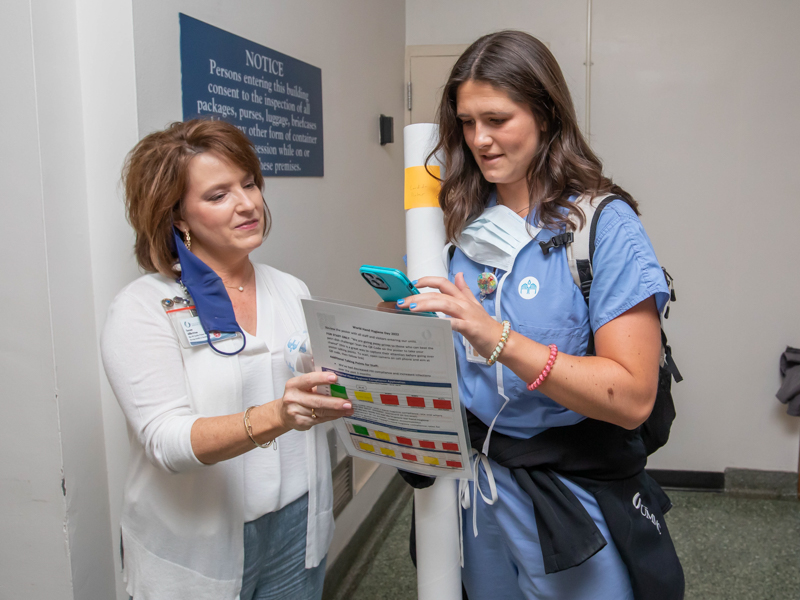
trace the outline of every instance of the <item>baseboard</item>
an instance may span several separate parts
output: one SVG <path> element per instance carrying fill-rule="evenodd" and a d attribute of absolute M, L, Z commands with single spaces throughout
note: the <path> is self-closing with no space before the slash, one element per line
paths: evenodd
<path fill-rule="evenodd" d="M 647 469 L 647 473 L 662 487 L 666 489 L 672 489 L 698 491 L 723 492 L 725 489 L 725 474 L 721 472 L 674 470 Z"/>
<path fill-rule="evenodd" d="M 798 474 L 793 472 L 771 471 L 727 468 L 725 472 L 725 493 L 739 496 L 774 499 L 798 499 Z"/>
<path fill-rule="evenodd" d="M 779 498 L 794 499 L 798 498 L 798 473 L 788 472 L 729 468 L 722 472 L 671 470 L 648 469 L 647 472 L 665 489 L 693 491 L 722 492 L 731 495 L 758 498 Z"/>
<path fill-rule="evenodd" d="M 372 559 L 399 515 L 410 499 L 414 490 L 401 479 L 396 473 L 356 532 L 339 554 L 334 564 L 327 569 L 322 600 L 346 600 L 352 596 L 361 580 L 369 568 Z"/>

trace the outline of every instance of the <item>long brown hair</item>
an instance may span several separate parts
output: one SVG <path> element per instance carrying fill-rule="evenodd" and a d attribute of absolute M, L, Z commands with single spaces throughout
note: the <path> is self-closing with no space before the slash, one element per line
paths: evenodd
<path fill-rule="evenodd" d="M 145 136 L 128 154 L 122 176 L 124 185 L 127 217 L 136 234 L 135 254 L 140 267 L 149 272 L 159 272 L 167 276 L 175 276 L 171 269 L 177 258 L 173 241 L 173 221 L 180 216 L 180 204 L 188 185 L 188 167 L 192 157 L 205 152 L 212 152 L 253 176 L 255 184 L 262 190 L 264 182 L 259 160 L 252 143 L 241 131 L 231 124 L 218 120 L 197 119 L 173 123 L 163 131 L 158 131 Z M 271 228 L 270 213 L 264 201 L 265 214 L 264 239 Z"/>
<path fill-rule="evenodd" d="M 439 151 L 444 155 L 445 175 L 439 196 L 439 202 L 444 212 L 447 237 L 452 243 L 457 240 L 466 224 L 481 213 L 487 204 L 493 185 L 484 178 L 464 139 L 461 123 L 457 117 L 457 93 L 460 86 L 467 81 L 485 82 L 508 94 L 512 100 L 529 107 L 542 130 L 539 145 L 529 168 L 527 177 L 530 196 L 529 219 L 537 218 L 545 227 L 559 227 L 565 224 L 570 214 L 575 214 L 582 226 L 585 220 L 583 212 L 568 200 L 571 195 L 588 193 L 592 196 L 607 193 L 619 194 L 638 215 L 638 205 L 630 195 L 602 174 L 602 163 L 592 151 L 579 129 L 573 103 L 560 67 L 549 49 L 535 37 L 520 31 L 508 30 L 482 36 L 463 53 L 454 66 L 444 89 L 437 115 L 439 126 L 439 142 L 427 160 Z"/>

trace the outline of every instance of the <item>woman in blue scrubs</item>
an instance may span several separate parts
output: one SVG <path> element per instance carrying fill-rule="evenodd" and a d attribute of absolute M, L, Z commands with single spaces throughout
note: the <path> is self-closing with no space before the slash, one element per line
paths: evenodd
<path fill-rule="evenodd" d="M 524 32 L 506 31 L 481 37 L 458 59 L 444 90 L 439 112 L 440 138 L 437 149 L 444 157 L 446 173 L 440 195 L 448 238 L 456 246 L 449 268 L 449 279 L 425 277 L 416 284 L 441 291 L 399 300 L 398 305 L 416 311 L 440 311 L 450 316 L 456 340 L 461 399 L 487 441 L 477 448 L 479 490 L 462 490 L 464 529 L 463 583 L 470 598 L 605 600 L 683 597 L 682 575 L 659 507 L 652 506 L 664 493 L 642 472 L 646 455 L 636 446 L 641 440 L 635 430 L 649 417 L 657 391 L 661 343 L 659 315 L 668 300 L 668 288 L 632 197 L 602 173 L 602 166 L 579 130 L 571 97 L 558 64 L 545 45 Z M 567 452 L 579 447 L 587 436 L 604 440 L 605 433 L 636 448 L 607 473 L 589 469 L 583 478 L 563 475 L 584 458 L 579 454 L 524 471 L 502 465 L 492 457 L 492 445 L 502 438 L 506 442 L 559 439 Z M 611 194 L 619 196 L 602 210 L 596 230 L 593 283 L 588 307 L 570 272 L 564 245 L 543 253 L 540 243 L 583 224 L 583 213 L 575 203 L 581 195 L 595 198 Z M 667 584 L 654 585 L 660 568 L 673 569 Z M 591 334 L 594 339 L 594 356 L 586 356 Z M 540 451 L 561 451 L 542 441 Z M 612 487 L 620 500 L 607 501 Z"/>

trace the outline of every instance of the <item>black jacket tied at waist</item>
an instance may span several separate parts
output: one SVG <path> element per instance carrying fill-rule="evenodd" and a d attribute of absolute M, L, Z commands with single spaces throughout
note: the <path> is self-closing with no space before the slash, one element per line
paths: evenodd
<path fill-rule="evenodd" d="M 488 456 L 502 466 L 510 469 L 519 485 L 532 498 L 546 573 L 555 573 L 581 564 L 608 544 L 603 535 L 578 499 L 556 474 L 569 479 L 594 495 L 607 523 L 611 536 L 629 573 L 635 600 L 681 600 L 684 596 L 684 579 L 682 569 L 667 529 L 663 514 L 671 508 L 670 500 L 660 487 L 644 470 L 647 456 L 640 434 L 602 421 L 586 419 L 572 426 L 550 428 L 530 439 L 517 439 L 493 431 Z M 489 428 L 468 410 L 467 414 L 472 447 L 480 452 Z"/>

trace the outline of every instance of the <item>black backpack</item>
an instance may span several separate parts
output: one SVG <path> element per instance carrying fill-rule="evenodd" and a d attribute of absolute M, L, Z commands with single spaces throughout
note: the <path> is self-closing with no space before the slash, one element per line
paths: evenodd
<path fill-rule="evenodd" d="M 589 227 L 578 228 L 577 223 L 571 220 L 574 230 L 555 236 L 548 242 L 540 242 L 541 249 L 546 255 L 551 248 L 563 245 L 566 247 L 568 261 L 573 278 L 580 289 L 588 307 L 593 274 L 592 263 L 595 247 L 595 234 L 601 212 L 612 200 L 623 199 L 616 195 L 610 194 L 589 199 L 584 195 L 576 201 L 584 212 Z M 659 366 L 658 388 L 653 409 L 647 420 L 640 426 L 639 430 L 649 456 L 667 443 L 672 423 L 676 415 L 671 389 L 672 378 L 677 383 L 683 379 L 673 359 L 666 335 L 662 326 L 661 333 L 661 360 Z M 672 278 L 662 266 L 663 272 L 671 295 L 663 314 L 663 319 L 668 319 L 670 304 L 676 300 Z M 594 355 L 594 337 L 591 331 L 586 355 Z"/>

